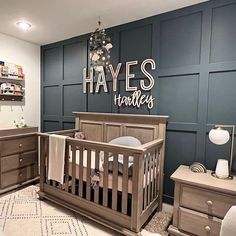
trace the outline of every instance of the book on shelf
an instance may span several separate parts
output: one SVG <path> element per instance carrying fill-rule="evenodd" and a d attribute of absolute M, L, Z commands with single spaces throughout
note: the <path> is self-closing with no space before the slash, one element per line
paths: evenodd
<path fill-rule="evenodd" d="M 12 63 L 0 61 L 0 74 L 1 78 L 10 79 L 16 79 L 23 80 L 24 78 L 23 69 L 21 65 L 19 65 Z"/>

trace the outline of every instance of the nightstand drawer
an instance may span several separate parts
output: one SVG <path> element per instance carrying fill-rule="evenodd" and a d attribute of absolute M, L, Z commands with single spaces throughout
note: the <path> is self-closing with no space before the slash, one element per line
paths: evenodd
<path fill-rule="evenodd" d="M 38 154 L 36 151 L 33 151 L 29 152 L 25 152 L 25 153 L 8 156 L 1 158 L 1 173 L 11 170 L 23 167 L 29 165 L 38 163 Z"/>
<path fill-rule="evenodd" d="M 182 184 L 181 189 L 180 206 L 184 206 L 184 207 L 208 214 L 214 216 L 216 216 L 223 219 L 223 218 L 228 210 L 229 210 L 231 206 L 236 204 L 236 198 L 232 196 L 208 190 Z"/>
<path fill-rule="evenodd" d="M 30 166 L 7 172 L 1 175 L 1 188 L 4 188 L 12 185 L 21 183 L 25 181 L 33 178 L 37 176 L 38 174 L 38 166 L 36 165 L 30 165 Z"/>
<path fill-rule="evenodd" d="M 22 152 L 33 150 L 35 150 L 37 146 L 37 139 L 36 135 L 32 135 L 34 136 L 24 137 L 22 137 L 14 139 L 5 140 L 1 142 L 1 148 L 0 153 L 1 151 L 1 156 L 6 156 L 17 153 Z"/>
<path fill-rule="evenodd" d="M 180 208 L 179 211 L 179 223 L 178 227 L 179 229 L 192 234 L 200 236 L 219 236 L 220 232 L 221 222 L 222 221 L 215 217 L 209 217 L 208 215 L 196 212 L 196 211 L 189 210 L 184 208 Z"/>

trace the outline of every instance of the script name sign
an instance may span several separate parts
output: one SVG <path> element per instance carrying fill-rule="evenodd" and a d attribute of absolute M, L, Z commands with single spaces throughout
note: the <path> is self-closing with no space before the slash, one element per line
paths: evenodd
<path fill-rule="evenodd" d="M 135 74 L 131 72 L 131 67 L 137 65 L 139 61 L 130 61 L 125 63 L 125 76 L 126 74 L 125 81 L 125 91 L 130 92 L 134 92 L 129 96 L 123 96 L 119 93 L 114 95 L 114 104 L 118 106 L 132 106 L 138 108 L 143 105 L 147 105 L 148 108 L 151 109 L 153 108 L 155 98 L 151 95 L 147 95 L 142 93 L 143 92 L 150 91 L 153 87 L 155 83 L 153 76 L 147 71 L 146 66 L 147 64 L 151 64 L 150 65 L 151 70 L 156 70 L 156 65 L 154 59 L 145 59 L 141 64 L 141 71 L 148 81 L 145 83 L 144 79 L 139 80 L 139 89 L 135 86 L 131 86 L 130 80 L 135 78 Z M 102 89 L 106 94 L 108 91 L 106 77 L 103 67 L 101 69 L 98 74 L 94 89 L 94 69 L 91 67 L 89 71 L 89 75 L 87 78 L 86 68 L 84 68 L 83 73 L 83 92 L 87 94 L 87 87 L 90 93 L 99 93 Z M 112 78 L 112 88 L 113 92 L 117 92 L 118 79 L 122 63 L 118 63 L 115 69 L 110 63 L 109 68 Z"/>

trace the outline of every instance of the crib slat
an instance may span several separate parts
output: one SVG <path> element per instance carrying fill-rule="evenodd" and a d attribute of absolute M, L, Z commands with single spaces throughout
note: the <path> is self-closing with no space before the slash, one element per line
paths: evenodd
<path fill-rule="evenodd" d="M 115 153 L 113 155 L 113 171 L 112 175 L 113 173 L 112 184 L 112 208 L 113 210 L 117 210 L 117 196 L 118 180 L 118 155 L 119 154 Z"/>
<path fill-rule="evenodd" d="M 154 183 L 154 194 L 156 198 L 157 196 L 157 189 L 158 175 L 158 149 L 159 148 L 155 149 L 155 171 L 154 174 L 155 172 L 154 178 L 155 176 Z"/>
<path fill-rule="evenodd" d="M 149 173 L 149 196 L 150 194 L 149 198 L 150 200 L 149 205 L 151 203 L 152 199 L 152 172 L 153 164 L 152 153 L 151 151 L 149 155 L 150 155 Z"/>
<path fill-rule="evenodd" d="M 140 176 L 141 174 L 143 178 L 142 179 L 142 203 L 140 207 L 140 212 L 141 212 L 143 211 L 145 207 L 144 206 L 145 190 L 144 180 L 145 178 L 144 171 L 145 173 L 145 155 L 142 155 L 142 160 L 141 158 L 142 162 L 141 165 Z"/>
<path fill-rule="evenodd" d="M 80 153 L 79 156 L 79 196 L 82 197 L 83 195 L 83 157 L 84 159 L 83 154 L 83 149 L 84 148 L 80 147 L 79 152 Z"/>
<path fill-rule="evenodd" d="M 104 161 L 103 170 L 104 168 L 103 175 L 103 206 L 107 207 L 108 203 L 108 152 L 104 152 Z"/>
<path fill-rule="evenodd" d="M 147 204 L 147 190 L 148 184 L 147 186 L 148 174 L 148 154 L 146 154 L 145 157 L 145 182 L 144 197 L 144 209 L 146 208 Z"/>
<path fill-rule="evenodd" d="M 127 206 L 128 190 L 128 160 L 129 156 L 128 155 L 124 155 L 123 160 L 123 168 L 122 189 L 122 212 L 123 214 L 127 214 Z"/>
<path fill-rule="evenodd" d="M 95 169 L 98 170 L 99 170 L 99 163 L 100 161 L 99 152 L 100 154 L 99 150 L 96 150 L 95 155 Z M 99 202 L 99 186 L 100 185 L 96 186 L 94 193 L 94 202 L 97 203 Z"/>
<path fill-rule="evenodd" d="M 87 167 L 86 182 L 86 199 L 90 201 L 91 193 L 91 149 L 88 149 L 87 152 Z"/>
<path fill-rule="evenodd" d="M 157 150 L 155 149 L 154 148 L 153 157 L 153 175 L 152 179 L 153 177 L 153 182 L 152 191 L 153 199 L 157 196 L 155 195 L 156 181 L 156 154 Z"/>
<path fill-rule="evenodd" d="M 44 145 L 45 147 L 45 139 L 44 137 L 40 137 L 40 191 L 43 191 L 44 185 L 46 178 L 46 173 L 45 152 Z"/>
<path fill-rule="evenodd" d="M 151 170 L 152 162 L 151 153 L 148 153 L 148 157 L 149 161 L 148 164 L 149 162 L 148 166 L 149 164 L 148 169 L 148 198 L 147 203 L 149 206 L 150 202 L 151 188 Z"/>
<path fill-rule="evenodd" d="M 159 195 L 159 181 L 160 183 L 159 178 L 160 178 L 159 173 L 159 164 L 160 152 L 160 148 L 157 149 L 156 158 L 156 194 L 155 192 L 156 196 Z"/>
<path fill-rule="evenodd" d="M 152 202 L 155 196 L 154 195 L 154 187 L 155 173 L 155 150 L 153 150 L 151 155 L 152 159 L 152 173 L 149 174 L 152 174 L 151 179 L 152 180 L 151 187 L 151 192 L 152 190 L 151 195 L 151 200 Z"/>
<path fill-rule="evenodd" d="M 66 148 L 65 159 L 65 191 L 68 192 L 69 186 L 69 146 L 70 145 L 66 144 Z"/>
<path fill-rule="evenodd" d="M 76 146 L 74 145 L 70 146 L 72 147 L 72 194 L 75 194 L 75 188 L 76 172 Z"/>

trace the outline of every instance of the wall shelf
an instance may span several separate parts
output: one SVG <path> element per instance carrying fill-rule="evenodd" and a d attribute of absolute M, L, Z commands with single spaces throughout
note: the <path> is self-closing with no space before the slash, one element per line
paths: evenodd
<path fill-rule="evenodd" d="M 22 101 L 24 97 L 23 95 L 8 94 L 0 94 L 0 101 Z"/>
<path fill-rule="evenodd" d="M 24 76 L 18 76 L 18 78 L 13 78 L 5 76 L 0 76 L 0 79 L 6 81 L 18 81 L 22 82 L 26 81 L 24 80 Z"/>
<path fill-rule="evenodd" d="M 25 76 L 21 65 L 13 63 L 8 62 L 0 61 L 0 101 L 21 101 L 24 99 L 25 85 Z"/>
<path fill-rule="evenodd" d="M 14 76 L 12 75 L 4 76 L 0 74 L 0 84 L 3 83 L 8 83 L 17 84 L 23 86 L 24 86 L 25 78 L 24 80 L 24 75 L 18 75 L 18 77 L 17 79 L 15 74 L 15 78 L 11 76 Z M 22 101 L 24 97 L 24 95 L 8 94 L 6 94 L 0 93 L 0 101 Z"/>

